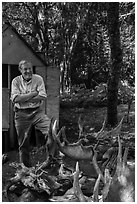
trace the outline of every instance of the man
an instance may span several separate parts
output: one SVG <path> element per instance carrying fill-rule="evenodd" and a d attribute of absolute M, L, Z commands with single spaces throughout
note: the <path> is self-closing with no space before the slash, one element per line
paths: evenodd
<path fill-rule="evenodd" d="M 24 60 L 22 60 L 19 64 L 19 70 L 21 73 L 21 75 L 16 77 L 12 80 L 11 91 L 11 99 L 14 105 L 15 115 L 15 125 L 18 137 L 19 152 L 20 162 L 25 164 L 24 165 L 28 167 L 30 166 L 29 155 L 29 132 L 32 126 L 33 124 L 37 130 L 40 130 L 47 140 L 48 134 L 50 121 L 48 117 L 44 113 L 41 106 L 43 102 L 46 98 L 47 96 L 46 94 L 44 82 L 42 77 L 36 74 L 33 74 L 33 68 L 31 62 Z"/>

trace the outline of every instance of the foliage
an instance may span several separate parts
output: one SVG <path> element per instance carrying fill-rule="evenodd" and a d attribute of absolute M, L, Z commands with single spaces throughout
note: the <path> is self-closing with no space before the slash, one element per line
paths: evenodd
<path fill-rule="evenodd" d="M 107 20 L 106 3 L 102 2 L 52 2 L 3 2 L 2 6 L 3 14 L 3 20 L 8 20 L 36 51 L 44 53 L 48 62 L 54 64 L 60 68 L 61 74 L 61 87 L 63 92 L 65 87 L 68 88 L 75 84 L 85 84 L 87 88 L 94 88 L 97 84 L 107 82 L 107 79 L 110 66 L 110 49 L 107 25 Z M 135 4 L 132 2 L 122 2 L 120 5 L 120 22 L 121 42 L 123 53 L 123 61 L 121 79 L 126 79 L 134 86 L 135 69 L 134 71 L 135 60 L 134 51 L 135 33 Z"/>
<path fill-rule="evenodd" d="M 123 80 L 125 81 L 120 81 L 119 84 L 119 93 L 118 91 L 119 97 L 120 97 L 122 102 L 124 103 L 128 103 L 128 101 L 132 100 L 132 102 L 135 98 L 135 88 L 130 85 L 131 84 L 127 82 L 129 81 Z"/>
<path fill-rule="evenodd" d="M 77 106 L 86 108 L 92 106 L 107 106 L 107 85 L 106 83 L 102 83 L 97 86 L 96 86 L 94 90 L 90 89 L 87 90 L 85 86 L 73 86 L 71 93 L 65 93 L 61 95 L 61 107 L 66 107 L 72 106 L 76 107 Z M 128 82 L 129 81 L 121 81 L 119 82 L 118 95 L 118 99 L 119 103 L 127 104 L 129 100 L 134 99 L 135 92 L 135 88 L 131 86 Z"/>
<path fill-rule="evenodd" d="M 110 51 L 109 44 L 107 43 L 108 46 L 105 46 L 106 41 L 105 39 L 106 37 L 108 41 L 107 29 L 106 28 L 106 24 L 104 24 L 104 21 L 106 21 L 106 10 L 102 15 L 102 9 L 104 9 L 104 4 L 93 3 L 90 7 L 87 13 L 87 16 L 82 33 L 80 33 L 74 53 L 75 58 L 72 59 L 72 73 L 73 73 L 72 77 L 75 76 L 79 76 L 74 78 L 73 83 L 80 84 L 81 82 L 85 83 L 86 87 L 89 88 L 94 88 L 98 83 L 102 82 L 106 82 L 106 80 L 108 72 L 108 56 L 110 55 Z"/>
<path fill-rule="evenodd" d="M 120 19 L 121 27 L 120 25 L 121 39 L 121 43 L 123 51 L 123 61 L 121 78 L 127 80 L 133 86 L 134 86 L 135 80 L 135 42 L 135 10 L 134 3 L 130 2 L 126 3 L 121 3 L 120 11 L 121 15 L 120 14 Z"/>

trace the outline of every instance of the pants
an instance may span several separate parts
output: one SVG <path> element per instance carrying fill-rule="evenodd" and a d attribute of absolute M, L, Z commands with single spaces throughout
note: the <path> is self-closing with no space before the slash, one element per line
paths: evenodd
<path fill-rule="evenodd" d="M 40 108 L 35 108 L 37 109 L 30 109 L 20 110 L 18 109 L 15 113 L 15 125 L 18 137 L 19 152 L 20 160 L 21 163 L 24 163 L 24 165 L 28 166 L 30 165 L 29 156 L 29 133 L 33 124 L 37 130 L 40 130 L 45 137 L 48 136 L 49 127 L 50 123 L 50 119 L 44 113 Z"/>

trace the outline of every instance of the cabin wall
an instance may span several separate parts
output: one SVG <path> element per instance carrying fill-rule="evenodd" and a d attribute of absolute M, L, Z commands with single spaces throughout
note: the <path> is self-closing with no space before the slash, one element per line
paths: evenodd
<path fill-rule="evenodd" d="M 47 67 L 35 67 L 35 73 L 41 76 L 42 76 L 43 79 L 45 84 L 45 87 L 47 90 L 46 86 L 47 80 L 46 82 L 47 74 Z M 46 109 L 47 105 L 46 99 L 43 103 L 44 112 L 46 113 Z"/>
<path fill-rule="evenodd" d="M 45 102 L 45 112 L 48 116 L 50 118 L 54 117 L 53 118 L 58 120 L 59 122 L 59 105 L 60 101 L 59 97 L 60 93 L 60 72 L 58 68 L 57 67 L 49 66 L 48 65 L 47 69 L 44 67 L 36 67 L 36 73 L 42 76 L 44 80 L 46 88 L 47 96 L 47 100 Z"/>
<path fill-rule="evenodd" d="M 59 82 L 60 76 L 60 72 L 58 68 L 56 67 L 49 66 L 48 68 L 47 66 L 47 97 L 48 95 L 47 100 L 47 114 L 50 118 L 53 117 L 53 118 L 58 120 L 59 122 L 59 116 L 60 100 L 60 80 Z"/>

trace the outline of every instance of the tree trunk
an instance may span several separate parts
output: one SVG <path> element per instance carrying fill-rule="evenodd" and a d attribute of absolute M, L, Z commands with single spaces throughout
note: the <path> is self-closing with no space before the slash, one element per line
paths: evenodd
<path fill-rule="evenodd" d="M 117 2 L 113 2 L 115 3 L 108 3 L 108 31 L 110 44 L 111 52 L 111 66 L 108 79 L 108 89 L 107 98 L 108 102 L 107 107 L 107 124 L 113 127 L 117 124 L 118 120 L 117 115 L 118 95 L 118 85 L 120 76 L 122 59 L 122 53 L 120 39 L 119 20 L 119 3 Z"/>
<path fill-rule="evenodd" d="M 92 67 L 88 67 L 87 75 L 87 79 L 85 80 L 85 84 L 87 89 L 91 89 L 92 88 L 91 83 L 93 74 Z M 91 66 L 92 66 L 92 65 L 91 64 Z"/>

